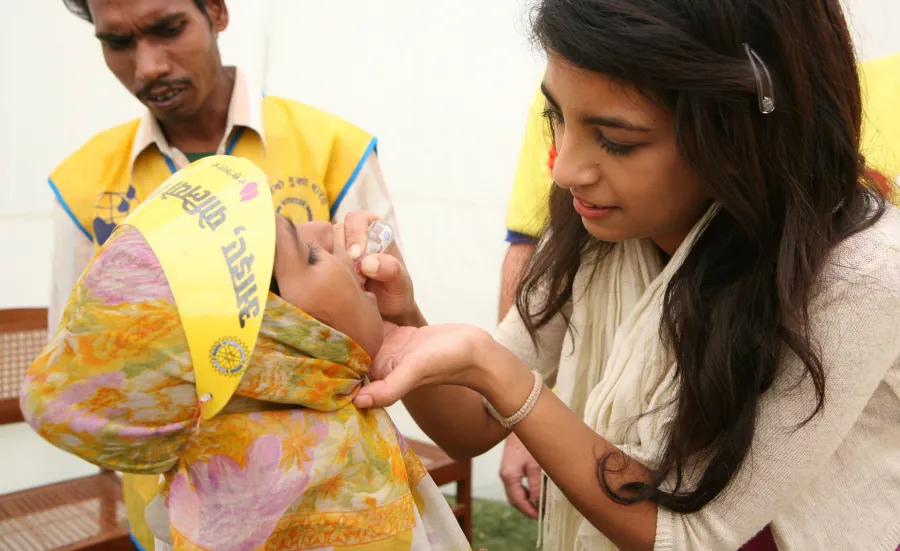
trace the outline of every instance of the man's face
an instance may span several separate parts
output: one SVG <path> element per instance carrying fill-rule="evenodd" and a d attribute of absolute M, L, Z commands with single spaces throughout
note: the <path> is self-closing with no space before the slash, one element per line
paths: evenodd
<path fill-rule="evenodd" d="M 88 4 L 94 21 L 96 35 L 101 42 L 106 63 L 123 85 L 127 88 L 163 122 L 177 122 L 192 119 L 217 84 L 222 68 L 215 36 L 228 26 L 228 14 L 224 0 L 207 0 L 207 14 L 202 12 L 192 0 L 89 0 Z"/>

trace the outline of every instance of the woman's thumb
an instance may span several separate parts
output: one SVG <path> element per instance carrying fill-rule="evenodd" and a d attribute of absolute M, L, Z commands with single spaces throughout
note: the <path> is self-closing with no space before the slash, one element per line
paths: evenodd
<path fill-rule="evenodd" d="M 360 264 L 360 271 L 368 278 L 387 284 L 393 283 L 400 278 L 402 268 L 399 260 L 388 254 L 376 254 L 367 257 L 362 260 Z"/>
<path fill-rule="evenodd" d="M 359 392 L 353 402 L 356 407 L 363 409 L 375 407 L 389 407 L 404 397 L 407 393 L 413 389 L 412 380 L 406 373 L 407 370 L 402 367 L 398 367 L 381 380 L 375 381 L 363 387 Z"/>
<path fill-rule="evenodd" d="M 387 407 L 394 404 L 398 398 L 394 398 L 394 394 L 389 387 L 387 379 L 373 382 L 362 388 L 354 399 L 353 402 L 356 407 L 362 409 L 377 407 Z"/>

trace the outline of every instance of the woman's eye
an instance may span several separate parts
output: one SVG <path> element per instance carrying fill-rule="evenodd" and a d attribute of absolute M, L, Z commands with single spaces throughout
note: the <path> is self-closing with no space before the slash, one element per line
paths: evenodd
<path fill-rule="evenodd" d="M 562 115 L 549 108 L 545 108 L 541 113 L 542 117 L 548 121 L 552 128 L 563 123 Z"/>
<path fill-rule="evenodd" d="M 638 146 L 636 145 L 630 145 L 618 143 L 610 140 L 601 132 L 598 131 L 596 137 L 597 140 L 609 155 L 623 157 L 633 153 Z"/>

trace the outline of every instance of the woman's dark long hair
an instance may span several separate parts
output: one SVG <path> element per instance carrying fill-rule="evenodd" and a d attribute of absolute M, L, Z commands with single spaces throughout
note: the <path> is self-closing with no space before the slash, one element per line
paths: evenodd
<path fill-rule="evenodd" d="M 676 139 L 682 157 L 722 207 L 667 286 L 660 335 L 676 361 L 678 382 L 674 416 L 661 460 L 651 480 L 611 487 L 606 457 L 599 460 L 601 488 L 620 504 L 649 500 L 676 512 L 696 512 L 717 496 L 744 463 L 750 449 L 761 394 L 773 383 L 785 352 L 799 357 L 814 385 L 818 403 L 810 418 L 822 409 L 826 374 L 808 327 L 810 299 L 828 254 L 838 242 L 873 223 L 885 209 L 885 200 L 869 183 L 860 149 L 862 111 L 859 82 L 851 38 L 839 0 L 542 0 L 534 13 L 534 35 L 542 47 L 585 69 L 633 84 L 674 112 Z M 567 191 L 556 187 L 551 194 L 549 226 L 520 286 L 516 305 L 533 338 L 570 301 L 581 254 L 610 247 L 588 235 Z M 765 62 L 774 80 L 775 113 L 760 114 L 753 70 L 743 46 L 746 41 Z M 705 465 L 695 481 L 685 483 L 693 465 Z M 671 492 L 660 489 L 664 479 L 677 482 Z"/>

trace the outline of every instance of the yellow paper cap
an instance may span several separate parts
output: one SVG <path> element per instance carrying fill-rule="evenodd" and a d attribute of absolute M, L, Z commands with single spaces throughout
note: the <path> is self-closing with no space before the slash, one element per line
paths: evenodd
<path fill-rule="evenodd" d="M 157 257 L 169 283 L 187 339 L 195 376 L 198 400 L 202 405 L 202 417 L 207 420 L 220 412 L 233 395 L 248 365 L 258 338 L 273 270 L 275 243 L 275 216 L 266 175 L 248 159 L 228 156 L 211 156 L 196 162 L 174 174 L 124 220 L 121 226 L 132 226 L 140 232 Z"/>

